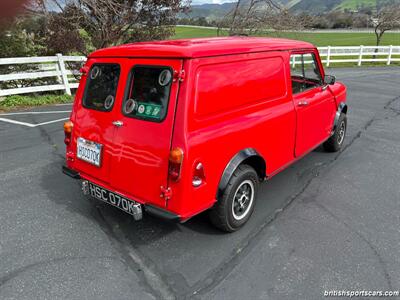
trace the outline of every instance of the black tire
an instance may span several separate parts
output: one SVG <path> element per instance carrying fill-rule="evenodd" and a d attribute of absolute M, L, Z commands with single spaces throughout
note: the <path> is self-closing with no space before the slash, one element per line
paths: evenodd
<path fill-rule="evenodd" d="M 338 124 L 333 135 L 323 144 L 324 149 L 329 152 L 335 152 L 339 151 L 342 147 L 343 146 L 346 133 L 347 129 L 347 118 L 346 114 L 342 113 L 340 116 L 337 124 Z"/>
<path fill-rule="evenodd" d="M 251 216 L 253 212 L 257 195 L 259 181 L 258 176 L 254 169 L 247 165 L 240 165 L 233 174 L 221 198 L 222 199 L 217 199 L 217 202 L 210 212 L 210 219 L 214 226 L 226 232 L 233 232 L 237 230 L 245 224 Z"/>

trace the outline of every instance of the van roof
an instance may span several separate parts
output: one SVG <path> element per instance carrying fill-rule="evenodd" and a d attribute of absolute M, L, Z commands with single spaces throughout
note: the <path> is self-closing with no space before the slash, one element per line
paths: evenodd
<path fill-rule="evenodd" d="M 112 47 L 95 51 L 88 57 L 144 57 L 177 58 L 190 58 L 205 57 L 234 54 L 279 50 L 303 49 L 316 48 L 311 44 L 306 42 L 288 39 L 272 38 L 244 37 L 220 37 L 216 38 L 201 38 L 174 40 L 155 41 L 147 42 L 141 42 Z"/>

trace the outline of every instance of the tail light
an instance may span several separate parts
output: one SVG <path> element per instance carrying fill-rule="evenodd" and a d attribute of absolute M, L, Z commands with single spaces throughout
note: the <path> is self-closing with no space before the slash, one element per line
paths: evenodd
<path fill-rule="evenodd" d="M 69 145 L 71 141 L 71 136 L 73 128 L 73 124 L 72 121 L 69 120 L 64 123 L 64 132 L 65 136 L 64 143 L 67 145 Z"/>
<path fill-rule="evenodd" d="M 195 166 L 193 174 L 192 184 L 194 187 L 198 187 L 199 186 L 205 182 L 205 176 L 204 167 L 202 163 L 200 162 L 198 162 Z"/>
<path fill-rule="evenodd" d="M 178 148 L 174 148 L 170 151 L 169 160 L 169 176 L 172 180 L 177 181 L 179 180 L 182 166 L 183 158 L 183 151 L 182 149 L 177 147 Z"/>

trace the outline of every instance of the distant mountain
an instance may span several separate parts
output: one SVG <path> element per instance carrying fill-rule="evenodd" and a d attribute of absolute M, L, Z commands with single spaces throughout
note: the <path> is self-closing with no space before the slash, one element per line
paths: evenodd
<path fill-rule="evenodd" d="M 306 12 L 312 14 L 324 13 L 334 11 L 352 10 L 354 11 L 363 8 L 369 8 L 373 9 L 394 3 L 400 3 L 400 0 L 276 0 L 276 2 L 286 7 L 293 12 Z M 216 19 L 222 17 L 232 10 L 235 4 L 236 3 L 226 3 L 222 4 L 212 4 L 192 5 L 191 11 L 187 16 L 194 18 L 201 17 L 205 17 L 209 19 Z"/>
<path fill-rule="evenodd" d="M 323 12 L 327 12 L 331 11 L 335 9 L 343 2 L 345 1 L 341 0 L 331 0 L 327 1 L 321 0 L 301 0 L 303 1 L 298 1 L 295 3 L 290 3 L 292 4 L 290 8 L 290 10 L 298 12 L 307 12 L 311 14 L 314 14 Z"/>
<path fill-rule="evenodd" d="M 400 3 L 400 0 L 275 0 L 275 2 L 287 8 L 291 11 L 297 13 L 305 12 L 311 14 L 316 14 L 334 11 L 352 10 L 355 11 L 364 8 L 369 8 L 374 9 L 395 3 Z M 209 3 L 198 5 L 191 5 L 191 11 L 187 14 L 180 14 L 179 17 L 191 17 L 193 18 L 204 17 L 208 19 L 217 19 L 224 16 L 233 9 L 236 4 L 235 2 L 227 2 L 229 3 L 217 4 Z M 51 10 L 58 11 L 58 7 L 50 0 L 45 0 Z M 57 0 L 60 5 L 64 6 L 67 0 Z M 241 0 L 245 3 L 251 0 Z"/>
<path fill-rule="evenodd" d="M 193 5 L 191 6 L 191 10 L 189 14 L 188 13 L 189 17 L 197 18 L 198 17 L 205 17 L 211 19 L 217 19 L 222 17 L 225 15 L 234 8 L 235 3 L 231 3 L 215 4 L 210 3 L 210 4 Z"/>

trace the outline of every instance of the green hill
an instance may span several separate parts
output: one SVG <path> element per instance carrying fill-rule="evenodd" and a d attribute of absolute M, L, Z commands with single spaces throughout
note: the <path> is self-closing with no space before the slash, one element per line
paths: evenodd
<path fill-rule="evenodd" d="M 304 12 L 314 14 L 324 13 L 334 11 L 352 10 L 355 11 L 364 8 L 370 8 L 374 10 L 381 7 L 395 3 L 400 3 L 400 0 L 276 0 L 277 2 L 295 12 Z M 234 7 L 235 3 L 216 4 L 211 4 L 193 5 L 188 17 L 205 17 L 211 19 L 219 18 L 227 14 Z"/>
<path fill-rule="evenodd" d="M 297 12 L 307 12 L 312 14 L 331 11 L 335 9 L 337 7 L 342 4 L 343 0 L 331 0 L 327 1 L 321 0 L 303 0 L 296 3 L 298 4 L 293 5 L 290 9 Z"/>
<path fill-rule="evenodd" d="M 360 8 L 365 7 L 375 8 L 377 4 L 377 0 L 343 0 L 341 4 L 336 7 L 339 9 L 348 9 L 355 10 Z"/>

